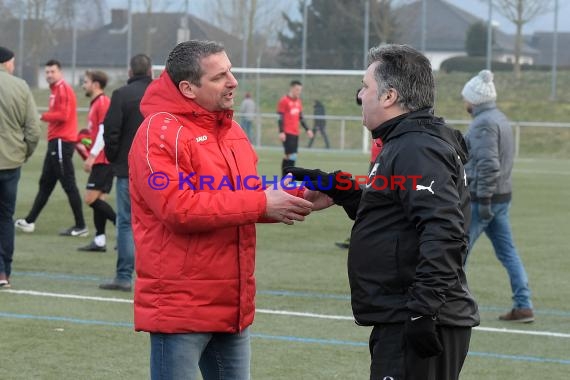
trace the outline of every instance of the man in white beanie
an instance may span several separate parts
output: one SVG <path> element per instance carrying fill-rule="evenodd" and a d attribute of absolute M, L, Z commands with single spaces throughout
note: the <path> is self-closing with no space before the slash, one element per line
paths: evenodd
<path fill-rule="evenodd" d="M 488 236 L 492 243 L 497 257 L 508 273 L 513 295 L 513 308 L 507 313 L 498 317 L 500 320 L 512 322 L 533 322 L 534 318 L 527 273 L 514 245 L 509 218 L 509 210 L 511 202 L 512 186 L 511 176 L 514 158 L 514 147 L 512 127 L 506 116 L 498 109 L 495 102 L 497 96 L 493 80 L 493 72 L 483 69 L 479 74 L 468 81 L 461 92 L 467 111 L 473 118 L 465 137 L 469 150 L 469 160 L 465 166 L 471 196 L 472 218 L 469 233 L 469 253 L 482 231 Z"/>

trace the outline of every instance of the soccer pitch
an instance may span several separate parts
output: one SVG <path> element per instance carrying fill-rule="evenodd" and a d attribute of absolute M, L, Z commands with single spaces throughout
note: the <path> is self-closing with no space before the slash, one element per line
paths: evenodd
<path fill-rule="evenodd" d="M 71 226 L 73 218 L 62 188 L 58 186 L 36 223 L 34 234 L 17 233 L 11 290 L 0 290 L 0 377 L 7 379 L 143 379 L 149 377 L 149 335 L 133 331 L 131 294 L 98 290 L 98 283 L 113 277 L 116 259 L 113 226 L 108 226 L 108 253 L 79 253 L 76 248 L 88 242 L 87 238 L 60 237 L 57 230 Z M 570 369 L 570 252 L 567 241 L 569 234 L 570 160 L 522 158 L 516 161 L 514 172 L 514 198 L 511 212 L 515 241 L 529 275 L 536 315 L 535 323 L 522 325 L 499 322 L 497 316 L 511 308 L 510 289 L 506 273 L 496 258 L 487 239 L 481 236 L 470 257 L 468 276 L 470 287 L 480 306 L 482 325 L 473 332 L 470 350 L 461 378 L 465 380 L 496 379 L 567 379 Z M 339 206 L 309 216 L 305 222 L 289 226 L 278 224 L 258 225 L 257 274 L 258 287 L 256 319 L 252 327 L 252 379 L 368 379 L 368 328 L 356 326 L 352 320 L 346 269 L 346 251 L 334 246 L 334 241 L 345 240 L 352 224 Z M 339 169 L 365 175 L 368 168 L 368 154 L 314 150 L 301 150 L 297 164 L 308 168 Z M 16 217 L 26 216 L 36 193 L 45 147 L 43 141 L 37 152 L 23 169 L 19 190 Z M 259 149 L 259 173 L 272 176 L 280 171 L 281 149 Z M 76 157 L 77 185 L 83 190 L 87 178 Z M 84 207 L 85 217 L 93 233 L 91 208 Z M 114 188 L 110 200 L 114 206 Z"/>

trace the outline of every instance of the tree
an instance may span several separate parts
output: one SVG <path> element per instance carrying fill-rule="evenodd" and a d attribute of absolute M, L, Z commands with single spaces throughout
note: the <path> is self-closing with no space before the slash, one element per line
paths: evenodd
<path fill-rule="evenodd" d="M 520 57 L 522 49 L 522 45 L 523 41 L 522 32 L 524 25 L 539 15 L 547 12 L 550 10 L 551 0 L 493 0 L 493 4 L 499 12 L 516 26 L 515 45 L 515 53 L 514 72 L 517 79 L 520 79 L 521 74 L 520 67 Z"/>
<path fill-rule="evenodd" d="M 242 60 L 239 64 L 247 67 L 263 54 L 270 40 L 282 26 L 283 22 L 280 16 L 279 9 L 283 9 L 280 0 L 212 0 L 212 6 L 210 7 L 212 14 L 212 19 L 217 26 L 229 33 L 235 36 L 239 36 L 243 42 Z"/>
<path fill-rule="evenodd" d="M 369 42 L 371 46 L 381 43 L 389 43 L 395 39 L 396 31 L 396 21 L 392 13 L 392 7 L 396 0 L 312 0 L 308 10 L 307 23 L 308 21 L 307 54 L 306 60 L 308 68 L 341 69 L 359 69 L 363 67 L 362 60 L 364 9 L 366 1 L 370 1 L 370 29 Z M 281 51 L 279 58 L 281 64 L 287 67 L 301 67 L 301 47 L 303 28 L 302 21 L 296 21 L 283 12 L 283 17 L 286 23 L 286 27 L 278 36 L 281 46 Z M 299 0 L 299 13 L 303 14 L 304 0 Z"/>
<path fill-rule="evenodd" d="M 487 41 L 487 25 L 482 22 L 477 22 L 472 24 L 468 30 L 466 35 L 465 48 L 468 56 L 473 57 L 481 57 L 486 55 Z M 492 35 L 491 41 L 493 41 L 493 37 Z"/>

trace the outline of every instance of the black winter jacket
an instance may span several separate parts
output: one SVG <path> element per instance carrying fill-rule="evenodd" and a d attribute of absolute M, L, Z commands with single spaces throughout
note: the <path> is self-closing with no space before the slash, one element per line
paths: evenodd
<path fill-rule="evenodd" d="M 128 81 L 126 85 L 114 91 L 112 95 L 110 105 L 104 121 L 104 131 L 105 153 L 107 158 L 111 163 L 113 167 L 115 176 L 120 177 L 128 177 L 128 155 L 134 137 L 140 125 L 144 119 L 139 109 L 140 103 L 147 87 L 152 81 L 151 76 L 132 76 Z"/>
<path fill-rule="evenodd" d="M 382 124 L 372 132 L 373 138 L 380 138 L 384 144 L 381 154 L 377 157 L 366 185 L 349 201 L 342 205 L 350 216 L 355 217 L 348 258 L 348 272 L 351 289 L 353 313 L 358 324 L 367 325 L 404 322 L 409 313 L 436 316 L 439 324 L 453 326 L 476 326 L 479 322 L 478 307 L 469 291 L 463 266 L 467 253 L 470 216 L 470 199 L 463 165 L 467 159 L 466 145 L 460 133 L 445 126 L 443 120 L 435 117 L 428 109 L 402 115 Z"/>

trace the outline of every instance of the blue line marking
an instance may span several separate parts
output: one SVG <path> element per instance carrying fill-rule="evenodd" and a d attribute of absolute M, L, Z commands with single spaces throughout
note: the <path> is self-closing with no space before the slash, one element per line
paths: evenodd
<path fill-rule="evenodd" d="M 275 290 L 257 290 L 258 295 L 306 298 L 319 299 L 329 299 L 347 301 L 351 300 L 349 294 L 331 294 L 312 292 L 295 291 Z M 77 275 L 57 273 L 41 272 L 12 272 L 16 276 L 23 276 L 54 279 L 57 280 L 80 281 L 99 282 L 109 279 L 92 275 Z M 551 309 L 541 309 L 539 310 L 535 310 L 535 314 L 540 315 L 544 315 L 564 317 L 570 317 L 570 311 Z M 509 307 L 489 306 L 479 306 L 480 311 L 487 312 L 505 312 Z"/>
<path fill-rule="evenodd" d="M 133 329 L 133 324 L 125 322 L 115 322 L 95 320 L 86 320 L 73 318 L 52 316 L 39 316 L 27 314 L 20 314 L 0 312 L 0 317 L 4 318 L 21 319 L 26 319 L 50 321 L 73 323 L 85 325 L 123 327 Z M 301 343 L 329 345 L 334 345 L 360 347 L 368 347 L 367 343 L 363 342 L 329 339 L 308 338 L 289 336 L 279 336 L 253 333 L 251 336 L 257 339 L 262 339 Z M 497 359 L 539 363 L 553 363 L 557 364 L 570 365 L 570 360 L 566 359 L 540 358 L 542 357 L 510 355 L 494 353 L 478 352 L 474 352 L 470 351 L 467 355 L 471 356 Z"/>

